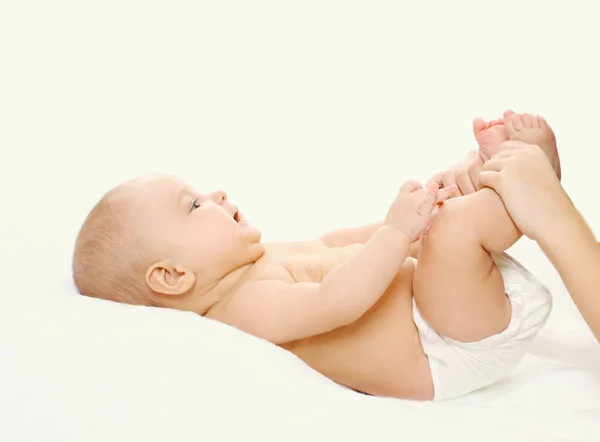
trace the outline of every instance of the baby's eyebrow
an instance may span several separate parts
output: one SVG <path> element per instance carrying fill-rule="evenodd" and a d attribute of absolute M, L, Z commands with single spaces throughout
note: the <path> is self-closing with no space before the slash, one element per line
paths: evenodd
<path fill-rule="evenodd" d="M 190 190 L 190 189 L 184 187 L 179 193 L 177 198 L 177 202 L 178 206 L 184 201 L 184 197 L 193 197 L 194 195 Z M 187 208 L 187 203 L 186 206 Z"/>

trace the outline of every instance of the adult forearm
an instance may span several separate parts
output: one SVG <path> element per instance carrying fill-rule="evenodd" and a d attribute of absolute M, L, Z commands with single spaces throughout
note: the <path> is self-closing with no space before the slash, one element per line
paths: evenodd
<path fill-rule="evenodd" d="M 538 242 L 541 248 L 557 270 L 577 307 L 598 341 L 600 342 L 600 248 L 593 233 L 583 218 L 576 209 L 573 209 L 566 213 L 554 225 L 553 231 L 545 235 Z"/>
<path fill-rule="evenodd" d="M 337 312 L 336 317 L 344 324 L 352 323 L 374 305 L 385 292 L 402 266 L 408 254 L 410 242 L 409 238 L 397 229 L 384 225 L 375 232 L 360 252 L 327 274 L 321 285 L 320 292 L 323 308 L 335 310 Z"/>

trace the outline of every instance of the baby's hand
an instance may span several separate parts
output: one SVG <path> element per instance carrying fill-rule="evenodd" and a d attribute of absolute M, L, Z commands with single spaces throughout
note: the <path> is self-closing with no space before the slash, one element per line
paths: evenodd
<path fill-rule="evenodd" d="M 478 151 L 471 151 L 463 161 L 443 171 L 436 173 L 427 183 L 437 183 L 442 189 L 452 185 L 456 185 L 460 194 L 465 195 L 476 192 L 478 188 L 478 176 L 483 170 L 483 162 Z"/>
<path fill-rule="evenodd" d="M 425 190 L 420 184 L 413 181 L 408 181 L 401 188 L 396 198 L 389 209 L 385 220 L 385 224 L 397 229 L 409 237 L 411 242 L 418 240 L 426 229 L 430 222 L 431 214 L 435 207 L 458 193 L 456 184 L 440 190 L 438 183 L 430 183 Z"/>

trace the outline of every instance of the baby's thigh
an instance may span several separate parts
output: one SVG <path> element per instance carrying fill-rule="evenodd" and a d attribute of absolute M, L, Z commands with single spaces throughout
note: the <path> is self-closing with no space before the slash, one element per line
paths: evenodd
<path fill-rule="evenodd" d="M 414 280 L 414 295 L 417 306 L 424 320 L 440 334 L 456 340 L 467 342 L 477 341 L 500 332 L 506 328 L 510 319 L 510 302 L 505 294 L 502 276 L 491 255 L 484 247 L 480 222 L 489 222 L 482 211 L 487 203 L 497 201 L 486 199 L 489 195 L 475 193 L 448 202 L 439 208 L 426 235 L 422 238 L 417 268 Z M 479 212 L 485 216 L 479 217 Z"/>

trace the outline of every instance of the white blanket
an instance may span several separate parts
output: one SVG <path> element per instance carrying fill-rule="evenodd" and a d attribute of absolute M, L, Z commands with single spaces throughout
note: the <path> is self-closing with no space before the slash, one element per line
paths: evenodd
<path fill-rule="evenodd" d="M 33 286 L 46 295 L 27 297 L 32 288 L 22 291 L 20 299 L 1 312 L 0 343 L 2 362 L 0 369 L 0 440 L 21 441 L 43 440 L 50 442 L 83 440 L 90 441 L 129 440 L 149 441 L 254 440 L 345 440 L 400 440 L 421 441 L 444 440 L 508 441 L 593 441 L 600 435 L 600 353 L 589 332 L 545 330 L 535 342 L 533 351 L 512 375 L 491 387 L 453 401 L 433 404 L 365 396 L 338 386 L 309 368 L 293 355 L 269 343 L 210 320 L 189 313 L 116 304 L 77 296 L 69 281 Z"/>

